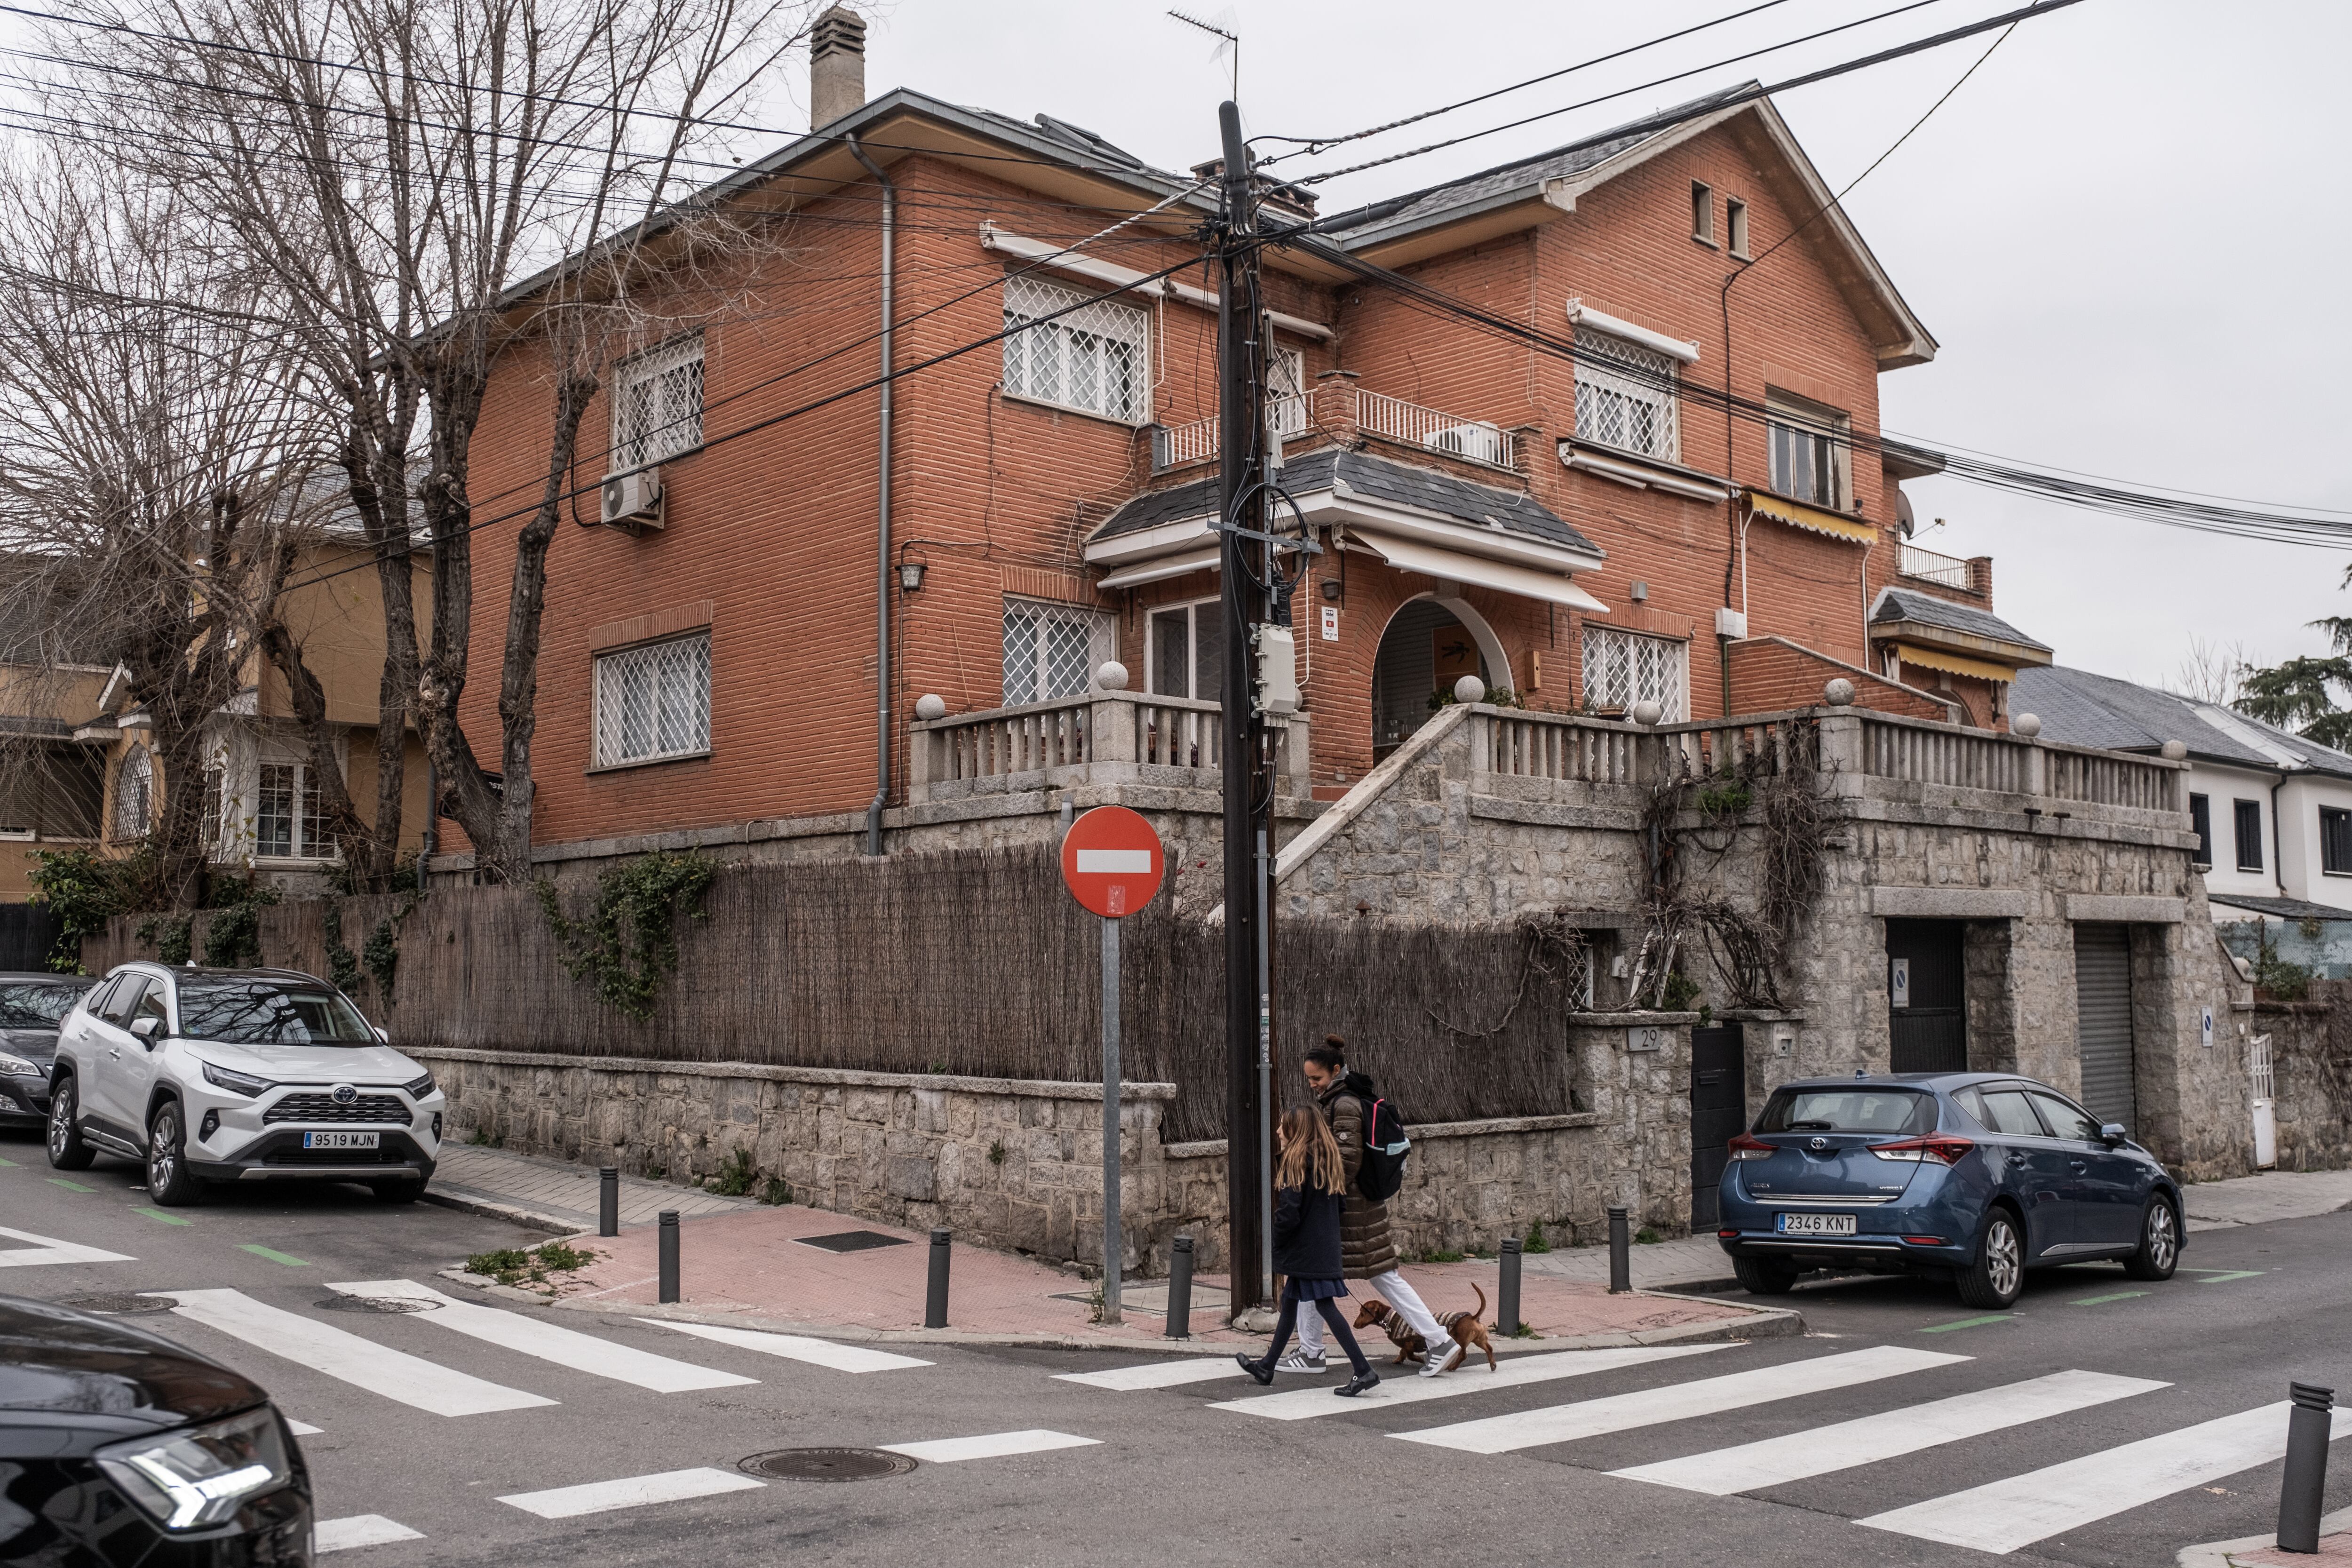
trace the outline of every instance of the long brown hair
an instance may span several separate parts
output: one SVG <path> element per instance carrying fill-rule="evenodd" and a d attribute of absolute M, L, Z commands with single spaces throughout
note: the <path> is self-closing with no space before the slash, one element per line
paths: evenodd
<path fill-rule="evenodd" d="M 1341 1152 L 1328 1123 L 1318 1111 L 1296 1108 L 1284 1113 L 1278 1127 L 1279 1154 L 1276 1182 L 1276 1188 L 1307 1188 L 1311 1184 L 1314 1190 L 1328 1194 L 1343 1194 L 1345 1183 Z"/>

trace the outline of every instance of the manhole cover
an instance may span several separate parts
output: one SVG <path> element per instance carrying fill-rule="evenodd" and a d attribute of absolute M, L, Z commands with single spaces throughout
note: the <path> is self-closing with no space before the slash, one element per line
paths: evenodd
<path fill-rule="evenodd" d="M 808 1447 L 769 1451 L 742 1459 L 738 1467 L 748 1474 L 775 1479 L 841 1482 L 879 1479 L 908 1473 L 917 1468 L 917 1461 L 907 1456 L 878 1449 L 846 1447 Z"/>
<path fill-rule="evenodd" d="M 404 1314 L 436 1310 L 439 1303 L 422 1300 L 401 1298 L 376 1298 L 338 1295 L 314 1303 L 317 1308 L 350 1311 L 392 1314 Z"/>
<path fill-rule="evenodd" d="M 110 1315 L 135 1315 L 166 1312 L 172 1310 L 173 1304 L 170 1300 L 131 1293 L 103 1293 L 70 1299 L 61 1304 L 76 1309 Z"/>
<path fill-rule="evenodd" d="M 867 1230 L 856 1230 L 819 1237 L 799 1238 L 803 1244 L 838 1253 L 844 1253 L 909 1244 L 907 1238 L 893 1237 Z"/>

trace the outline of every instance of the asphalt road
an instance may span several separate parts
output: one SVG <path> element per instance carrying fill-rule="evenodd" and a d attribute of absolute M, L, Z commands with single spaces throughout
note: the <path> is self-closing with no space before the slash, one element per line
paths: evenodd
<path fill-rule="evenodd" d="M 436 1278 L 467 1254 L 543 1239 L 504 1224 L 433 1206 L 381 1206 L 358 1188 L 236 1190 L 192 1210 L 150 1210 L 135 1168 L 111 1160 L 60 1181 L 32 1137 L 1 1133 L 0 1211 L 9 1230 L 124 1255 L 126 1259 L 2 1268 L 0 1288 L 46 1299 L 176 1290 L 185 1310 L 132 1320 L 252 1374 L 301 1423 L 325 1521 L 376 1516 L 415 1535 L 333 1554 L 354 1568 L 425 1563 L 937 1563 L 1228 1564 L 1245 1556 L 1409 1563 L 1985 1563 L 1986 1552 L 1932 1537 L 1983 1538 L 2021 1562 L 2168 1565 L 2183 1544 L 2258 1533 L 2273 1523 L 2281 1464 L 2258 1458 L 2266 1422 L 2207 1426 L 2283 1399 L 2290 1376 L 2352 1389 L 2344 1303 L 2352 1282 L 2352 1213 L 2197 1235 L 2175 1282 L 2136 1286 L 2108 1265 L 2037 1276 L 2014 1313 L 1973 1315 L 1943 1290 L 1895 1279 L 1801 1287 L 1809 1336 L 1652 1358 L 1543 1381 L 1465 1369 L 1431 1386 L 1407 1374 L 1354 1404 L 1285 1377 L 1271 1405 L 1241 1376 L 1126 1392 L 1056 1380 L 1147 1361 L 1085 1352 L 897 1346 L 929 1363 L 854 1373 L 607 1315 L 519 1308 Z M 908 1474 L 854 1484 L 744 1483 L 737 1461 L 778 1447 L 915 1444 L 1038 1431 L 1089 1443 L 991 1457 L 927 1458 Z M 534 1493 L 688 1471 L 679 1488 L 742 1488 L 571 1517 Z M 337 1283 L 404 1279 L 496 1309 L 385 1314 L 325 1309 Z M 282 1354 L 310 1324 L 331 1328 L 324 1352 L 340 1377 Z M 641 1382 L 752 1380 L 663 1393 L 610 1375 L 626 1352 Z M 525 1351 L 506 1341 L 539 1321 L 586 1337 Z M 2341 1454 L 2329 1506 L 2352 1504 L 2352 1457 Z M 471 1403 L 510 1405 L 455 1415 L 416 1406 Z M 1664 1466 L 1646 1482 L 1608 1472 Z"/>

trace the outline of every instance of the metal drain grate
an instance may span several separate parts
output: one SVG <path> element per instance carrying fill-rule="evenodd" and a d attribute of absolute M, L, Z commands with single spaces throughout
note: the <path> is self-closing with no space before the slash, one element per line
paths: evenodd
<path fill-rule="evenodd" d="M 60 1304 L 79 1310 L 110 1315 L 141 1315 L 171 1311 L 173 1303 L 168 1300 L 131 1293 L 102 1293 L 69 1299 Z"/>
<path fill-rule="evenodd" d="M 338 1310 L 390 1314 L 404 1314 L 436 1310 L 439 1303 L 426 1300 L 403 1298 L 375 1298 L 339 1295 L 313 1303 L 317 1308 Z"/>
<path fill-rule="evenodd" d="M 808 1447 L 769 1451 L 742 1459 L 738 1467 L 748 1474 L 772 1479 L 843 1482 L 887 1478 L 908 1473 L 917 1468 L 917 1461 L 907 1456 L 878 1449 L 846 1447 Z"/>
<path fill-rule="evenodd" d="M 838 1253 L 845 1253 L 910 1244 L 908 1238 L 893 1237 L 868 1230 L 856 1230 L 818 1237 L 796 1238 L 803 1244 Z"/>

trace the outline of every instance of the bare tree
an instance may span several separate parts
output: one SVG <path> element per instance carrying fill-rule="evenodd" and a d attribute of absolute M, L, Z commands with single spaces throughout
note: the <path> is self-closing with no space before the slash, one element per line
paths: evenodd
<path fill-rule="evenodd" d="M 0 172 L 0 216 L 13 240 L 0 258 L 0 489 L 9 512 L 10 572 L 0 594 L 13 635 L 33 649 L 11 656 L 35 668 L 58 663 L 58 649 L 100 650 L 128 672 L 132 696 L 149 716 L 164 808 L 147 834 L 150 902 L 191 902 L 201 897 L 207 838 L 201 817 L 206 721 L 236 696 L 304 520 L 289 491 L 318 434 L 299 350 L 255 300 L 211 274 L 184 194 L 129 180 L 91 158 L 67 152 Z"/>
<path fill-rule="evenodd" d="M 2235 706 L 2243 691 L 2243 676 L 2249 666 L 2242 641 L 2223 645 L 2190 634 L 2188 647 L 2167 689 L 2191 700 L 2225 708 Z"/>
<path fill-rule="evenodd" d="M 582 423 L 613 354 L 728 309 L 721 263 L 777 236 L 755 209 L 694 195 L 724 163 L 730 114 L 809 25 L 812 0 L 147 0 L 127 10 L 77 0 L 84 26 L 52 28 L 51 49 L 72 64 L 60 90 L 120 153 L 209 203 L 215 258 L 268 289 L 341 415 L 337 459 L 383 589 L 386 656 L 379 699 L 377 796 L 371 821 L 345 809 L 346 850 L 367 876 L 387 873 L 399 836 L 404 726 L 423 731 L 446 809 L 467 833 L 483 870 L 515 878 L 530 868 L 536 678 L 549 546 L 570 493 Z M 545 468 L 528 494 L 475 494 L 472 448 L 495 364 L 530 355 L 542 367 Z M 510 528 L 517 542 L 500 658 L 496 779 L 458 717 L 473 663 L 474 532 Z M 432 562 L 429 633 L 420 636 L 410 574 L 421 532 Z M 296 648 L 273 643 L 301 710 L 308 679 Z"/>

